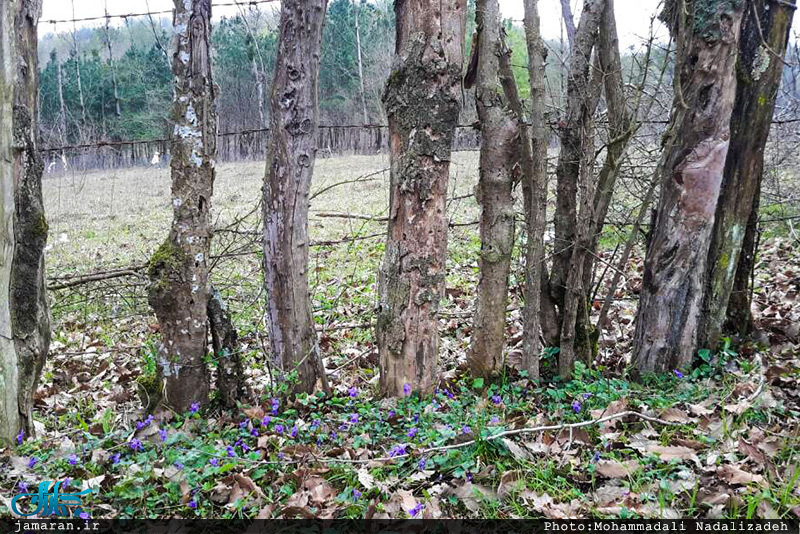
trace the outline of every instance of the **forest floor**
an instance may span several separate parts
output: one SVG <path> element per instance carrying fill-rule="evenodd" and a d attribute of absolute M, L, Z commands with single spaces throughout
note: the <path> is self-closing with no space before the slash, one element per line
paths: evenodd
<path fill-rule="evenodd" d="M 471 194 L 477 178 L 477 153 L 457 153 L 451 178 L 447 297 L 442 306 L 441 382 L 435 396 L 409 395 L 401 399 L 377 399 L 377 363 L 372 328 L 376 276 L 383 249 L 388 191 L 387 157 L 361 156 L 317 160 L 311 206 L 312 302 L 333 395 L 303 397 L 291 402 L 272 381 L 264 334 L 257 209 L 264 163 L 221 164 L 215 189 L 213 282 L 227 300 L 241 335 L 250 393 L 235 413 L 214 408 L 183 414 L 161 411 L 147 418 L 136 392 L 136 377 L 153 368 L 157 326 L 147 309 L 143 264 L 167 232 L 171 215 L 168 169 L 131 169 L 45 177 L 44 192 L 51 231 L 46 263 L 53 295 L 54 337 L 36 399 L 37 438 L 20 435 L 18 444 L 0 451 L 0 516 L 8 513 L 11 497 L 46 480 L 58 480 L 71 490 L 98 488 L 82 507 L 94 517 L 373 517 L 565 518 L 570 517 L 800 517 L 800 259 L 797 236 L 784 225 L 762 235 L 754 302 L 758 332 L 752 341 L 726 340 L 716 353 L 700 352 L 693 373 L 677 373 L 635 384 L 624 374 L 641 278 L 642 248 L 638 248 L 625 270 L 593 369 L 579 368 L 574 380 L 565 383 L 550 377 L 556 351 L 545 350 L 541 382 L 510 370 L 490 383 L 469 378 L 462 369 L 469 340 L 479 245 L 476 225 L 478 206 Z M 519 299 L 522 268 L 518 249 L 514 257 L 507 331 L 509 364 L 519 355 L 521 336 Z M 626 227 L 624 219 L 604 236 L 602 260 L 610 263 Z M 83 275 L 122 268 L 130 275 L 77 284 Z M 623 197 L 615 213 L 636 216 Z M 544 425 L 574 425 L 539 431 Z M 596 298 L 606 296 L 602 283 Z"/>

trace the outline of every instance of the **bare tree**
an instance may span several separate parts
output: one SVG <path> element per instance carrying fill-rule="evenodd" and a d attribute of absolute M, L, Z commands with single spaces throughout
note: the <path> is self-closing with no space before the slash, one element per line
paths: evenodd
<path fill-rule="evenodd" d="M 41 10 L 41 0 L 6 0 L 0 3 L 0 381 L 3 385 L 0 397 L 0 443 L 9 443 L 21 430 L 28 435 L 33 435 L 33 396 L 48 351 L 50 340 L 50 318 L 44 281 L 44 251 L 48 230 L 42 201 L 41 180 L 43 165 L 37 150 L 37 101 L 38 79 L 37 25 Z"/>
<path fill-rule="evenodd" d="M 576 29 L 574 21 L 574 17 L 569 0 L 560 0 L 562 16 L 568 39 L 570 50 L 573 48 L 576 36 Z"/>
<path fill-rule="evenodd" d="M 389 125 L 391 176 L 388 233 L 385 255 L 379 278 L 379 301 L 376 333 L 381 374 L 380 387 L 382 393 L 391 396 L 402 395 L 408 387 L 426 393 L 435 388 L 439 346 L 438 315 L 439 302 L 444 297 L 447 227 L 446 198 L 452 143 L 461 105 L 461 79 L 466 11 L 466 0 L 396 1 L 396 56 L 384 96 Z"/>
<path fill-rule="evenodd" d="M 724 167 L 729 145 L 730 122 L 736 91 L 736 61 L 743 4 L 737 0 L 685 1 L 670 0 L 664 8 L 677 44 L 674 102 L 659 171 L 661 175 L 661 194 L 655 227 L 646 258 L 642 292 L 637 317 L 632 364 L 634 375 L 687 367 L 696 351 L 701 308 L 707 275 L 707 259 Z"/>
<path fill-rule="evenodd" d="M 755 225 L 761 181 L 763 176 L 764 154 L 784 65 L 784 58 L 787 48 L 795 7 L 791 4 L 755 0 L 747 5 L 742 25 L 737 73 L 738 84 L 731 122 L 731 141 L 726 161 L 720 197 L 716 212 L 708 262 L 708 277 L 699 344 L 713 349 L 717 344 L 727 312 L 735 329 L 742 334 L 748 334 L 751 320 L 749 281 L 753 266 Z M 737 297 L 730 301 L 740 267 L 745 285 L 738 288 Z M 743 243 L 748 243 L 748 249 L 742 254 Z"/>
<path fill-rule="evenodd" d="M 312 392 L 317 389 L 328 389 L 311 311 L 308 281 L 308 212 L 309 194 L 315 158 L 315 144 L 318 122 L 317 86 L 320 56 L 320 44 L 327 0 L 283 0 L 282 5 L 278 49 L 270 105 L 270 139 L 263 193 L 265 287 L 268 298 L 268 322 L 273 354 L 277 363 L 285 374 L 297 372 L 297 391 Z"/>
<path fill-rule="evenodd" d="M 520 143 L 519 126 L 515 114 L 510 108 L 500 80 L 500 59 L 511 54 L 505 45 L 497 0 L 478 0 L 476 7 L 476 33 L 473 42 L 473 59 L 470 64 L 470 70 L 475 69 L 476 104 L 482 139 L 488 141 L 481 144 L 479 181 L 476 190 L 476 197 L 481 207 L 479 231 L 481 239 L 480 270 L 471 342 L 467 357 L 471 373 L 480 376 L 488 376 L 499 371 L 503 364 L 504 333 L 508 291 L 508 280 L 514 240 L 514 204 L 512 190 L 520 175 Z M 465 79 L 472 79 L 469 70 Z"/>
<path fill-rule="evenodd" d="M 360 28 L 360 22 L 359 18 L 360 14 L 360 7 L 359 3 L 364 0 L 356 0 L 353 2 L 354 10 L 355 31 L 356 41 L 356 46 L 358 70 L 360 89 L 360 95 L 363 119 L 363 124 L 369 124 L 369 119 L 366 101 L 364 79 L 362 57 L 361 37 Z"/>
<path fill-rule="evenodd" d="M 541 34 L 537 0 L 524 0 L 524 24 L 528 54 L 528 67 L 531 98 L 530 116 L 531 130 L 531 146 L 529 163 L 525 166 L 523 189 L 527 239 L 525 250 L 525 307 L 523 313 L 524 329 L 523 356 L 522 367 L 527 370 L 532 378 L 539 377 L 539 361 L 541 349 L 540 334 L 540 314 L 542 298 L 548 296 L 542 294 L 543 280 L 547 277 L 544 267 L 543 240 L 547 191 L 547 150 L 549 139 L 545 118 L 545 68 L 546 50 Z"/>
<path fill-rule="evenodd" d="M 210 40 L 211 28 L 211 0 L 175 0 L 172 70 L 175 82 L 172 115 L 174 130 L 171 140 L 171 156 L 173 221 L 169 236 L 153 255 L 149 267 L 149 301 L 159 319 L 163 340 L 157 365 L 166 382 L 164 403 L 180 412 L 186 411 L 193 403 L 204 404 L 208 401 L 209 379 L 205 361 L 207 350 L 208 257 L 211 232 L 209 212 L 215 174 L 217 119 L 215 104 L 215 88 L 212 77 Z"/>
<path fill-rule="evenodd" d="M 105 18 L 104 34 L 109 58 L 109 66 L 111 73 L 114 99 L 115 101 L 115 114 L 119 119 L 121 116 L 121 109 L 116 72 L 112 48 L 111 38 L 109 24 L 110 20 L 108 17 L 107 3 L 106 2 L 105 7 L 106 20 Z"/>

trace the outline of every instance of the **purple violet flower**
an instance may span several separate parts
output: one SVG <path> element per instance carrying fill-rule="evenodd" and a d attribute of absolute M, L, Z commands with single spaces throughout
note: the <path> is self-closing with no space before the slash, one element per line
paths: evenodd
<path fill-rule="evenodd" d="M 580 412 L 582 408 L 581 404 L 576 399 L 572 404 L 572 408 L 575 413 L 580 413 Z"/>
<path fill-rule="evenodd" d="M 198 505 L 196 501 L 197 500 L 191 499 L 193 500 L 189 501 L 188 506 L 193 509 L 196 509 Z"/>
<path fill-rule="evenodd" d="M 500 405 L 503 402 L 501 397 L 498 395 L 494 395 L 491 397 L 491 401 L 496 405 Z"/>
<path fill-rule="evenodd" d="M 271 417 L 267 415 L 266 415 L 262 418 L 261 423 L 261 425 L 264 426 L 268 426 L 268 425 L 271 421 Z"/>
<path fill-rule="evenodd" d="M 427 463 L 425 458 L 421 458 L 418 463 L 418 467 L 420 471 L 424 471 L 426 467 Z"/>
<path fill-rule="evenodd" d="M 112 465 L 115 465 L 119 463 L 121 458 L 121 454 L 120 453 L 116 453 L 111 457 Z"/>
<path fill-rule="evenodd" d="M 284 430 L 284 426 L 281 424 L 279 424 L 275 426 L 275 432 L 279 434 L 282 434 Z"/>
<path fill-rule="evenodd" d="M 199 403 L 195 402 L 196 403 L 192 403 L 190 411 L 190 413 L 195 414 L 199 409 Z"/>
<path fill-rule="evenodd" d="M 84 520 L 92 519 L 89 513 L 85 512 L 81 512 L 79 515 L 80 518 Z"/>
<path fill-rule="evenodd" d="M 226 452 L 228 457 L 235 457 L 236 455 L 234 448 L 231 446 L 226 446 Z"/>
<path fill-rule="evenodd" d="M 355 413 L 352 413 L 349 418 L 349 422 L 353 424 L 357 424 L 359 421 L 359 415 Z"/>
<path fill-rule="evenodd" d="M 498 416 L 497 415 L 493 415 L 490 419 L 490 423 L 494 424 L 498 424 L 499 422 L 500 421 Z"/>
<path fill-rule="evenodd" d="M 215 467 L 219 466 L 219 461 L 215 456 L 213 459 L 212 457 L 209 461 L 210 464 Z"/>
<path fill-rule="evenodd" d="M 25 481 L 20 481 L 17 486 L 20 493 L 27 493 L 28 491 L 28 485 Z"/>
<path fill-rule="evenodd" d="M 678 369 L 674 369 L 673 372 L 678 379 L 680 379 L 684 378 L 684 374 L 680 371 Z"/>
<path fill-rule="evenodd" d="M 73 466 L 78 464 L 78 459 L 76 455 L 74 454 L 70 454 L 68 457 L 68 464 Z"/>
<path fill-rule="evenodd" d="M 358 490 L 354 488 L 352 491 L 352 497 L 353 501 L 357 501 L 362 495 L 362 493 Z"/>
<path fill-rule="evenodd" d="M 299 430 L 297 426 L 298 425 L 294 425 L 291 430 L 290 434 L 292 438 L 296 438 L 298 434 Z"/>
<path fill-rule="evenodd" d="M 358 395 L 358 389 L 354 386 L 353 386 L 349 388 L 348 393 L 351 398 L 356 398 Z"/>
<path fill-rule="evenodd" d="M 253 428 L 252 428 L 250 432 L 251 436 L 256 437 L 260 436 L 258 431 L 255 427 Z"/>
<path fill-rule="evenodd" d="M 129 446 L 132 450 L 137 451 L 137 452 L 142 450 L 143 446 L 142 447 L 142 442 L 138 439 L 134 438 L 129 442 Z"/>
<path fill-rule="evenodd" d="M 391 449 L 389 456 L 391 457 L 395 457 L 404 456 L 407 454 L 405 445 L 398 445 Z"/>
<path fill-rule="evenodd" d="M 38 460 L 38 458 L 36 457 L 31 457 L 28 462 L 27 466 L 30 470 L 31 469 L 37 464 Z"/>
<path fill-rule="evenodd" d="M 184 468 L 184 465 L 178 461 L 175 461 L 173 464 L 176 469 L 181 470 Z"/>
<path fill-rule="evenodd" d="M 414 438 L 417 434 L 418 431 L 416 427 L 413 427 L 407 431 L 406 435 L 410 438 Z"/>
<path fill-rule="evenodd" d="M 405 383 L 403 386 L 403 391 L 406 396 L 410 395 L 412 391 L 412 388 L 410 384 L 409 383 Z"/>
<path fill-rule="evenodd" d="M 465 425 L 462 428 L 462 433 L 465 434 L 471 434 L 472 432 L 471 428 L 469 426 Z"/>
<path fill-rule="evenodd" d="M 23 429 L 22 429 L 18 432 L 20 433 L 16 436 L 17 444 L 20 445 L 23 443 L 25 434 L 25 430 Z"/>
<path fill-rule="evenodd" d="M 408 511 L 408 512 L 411 517 L 415 517 L 419 514 L 421 513 L 425 506 L 420 503 L 417 503 L 415 507 Z"/>
<path fill-rule="evenodd" d="M 167 430 L 163 429 L 162 428 L 159 432 L 159 435 L 162 442 L 166 442 L 168 438 L 168 434 Z"/>

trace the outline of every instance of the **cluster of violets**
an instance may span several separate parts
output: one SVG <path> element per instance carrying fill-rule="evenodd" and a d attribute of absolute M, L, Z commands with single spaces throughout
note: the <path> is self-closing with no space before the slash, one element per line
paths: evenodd
<path fill-rule="evenodd" d="M 281 436 L 287 434 L 287 425 L 277 418 L 280 407 L 280 400 L 272 397 L 270 415 L 264 415 L 260 421 L 261 431 L 266 433 L 271 425 L 273 433 Z M 220 467 L 220 457 L 237 458 L 237 448 L 246 454 L 252 449 L 241 437 L 231 445 L 226 446 L 224 452 L 209 459 L 208 463 L 214 467 Z M 259 429 L 247 419 L 239 422 L 239 428 L 253 437 L 260 437 Z M 360 421 L 360 414 L 353 412 L 339 426 L 339 430 L 347 430 L 352 426 L 358 425 Z M 414 441 L 418 436 L 419 430 L 418 426 L 420 415 L 414 413 L 412 425 L 406 431 L 406 437 Z M 398 444 L 389 451 L 389 457 L 403 457 L 410 455 L 407 444 Z M 134 437 L 126 444 L 132 452 L 140 452 L 144 450 L 144 445 L 140 439 Z M 136 423 L 137 430 L 143 430 L 154 422 L 153 414 Z M 193 490 L 188 506 L 193 509 L 198 508 L 197 490 Z M 355 399 L 360 395 L 357 386 L 351 386 L 346 392 L 350 399 Z M 419 503 L 408 512 L 412 518 L 420 514 L 424 508 L 423 504 Z M 447 389 L 437 389 L 435 393 L 454 400 L 455 395 Z M 503 398 L 495 394 L 489 398 L 494 406 L 499 407 L 503 405 Z M 314 419 L 309 428 L 312 432 L 317 432 L 322 426 L 320 419 Z M 296 423 L 288 431 L 288 435 L 296 439 L 300 431 Z M 111 455 L 112 466 L 121 463 L 122 452 Z M 79 461 L 78 455 L 72 454 L 66 459 L 69 465 L 77 465 Z M 425 470 L 429 461 L 422 457 L 418 462 L 417 466 L 420 471 Z M 160 442 L 166 442 L 168 438 L 167 429 L 159 429 Z M 193 403 L 189 411 L 190 416 L 197 414 L 200 408 L 199 403 Z M 411 385 L 407 383 L 403 386 L 404 396 L 410 396 L 413 391 Z M 470 426 L 463 425 L 460 432 L 465 435 L 473 434 Z M 362 496 L 360 491 L 352 489 L 352 501 L 356 501 Z M 31 456 L 28 463 L 28 468 L 33 468 L 39 459 Z M 17 439 L 18 444 L 23 443 L 25 436 L 24 430 L 20 430 Z M 385 418 L 386 422 L 396 416 L 395 412 L 390 410 Z M 491 415 L 491 424 L 499 424 L 499 416 Z M 338 436 L 335 431 L 330 431 L 330 440 L 336 440 Z M 19 482 L 20 490 L 27 490 L 27 483 Z M 184 465 L 177 461 L 173 465 L 178 469 L 183 469 Z M 576 401 L 572 408 L 577 407 L 576 412 L 580 411 L 580 404 Z M 283 460 L 284 454 L 277 453 L 278 460 Z M 321 443 L 323 438 L 318 436 L 317 444 Z M 452 425 L 446 425 L 449 430 L 454 431 Z M 434 400 L 434 404 L 438 409 L 439 403 Z M 585 399 L 591 394 L 586 394 Z"/>

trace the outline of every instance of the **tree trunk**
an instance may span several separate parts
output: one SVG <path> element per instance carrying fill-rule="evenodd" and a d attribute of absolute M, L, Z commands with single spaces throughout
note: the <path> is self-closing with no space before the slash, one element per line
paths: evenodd
<path fill-rule="evenodd" d="M 530 159 L 523 176 L 523 191 L 527 239 L 525 247 L 525 306 L 523 312 L 523 345 L 522 368 L 527 370 L 530 378 L 538 378 L 540 373 L 539 363 L 542 346 L 540 339 L 541 325 L 547 322 L 540 320 L 543 300 L 547 295 L 542 293 L 542 280 L 546 275 L 544 267 L 544 247 L 545 211 L 547 199 L 547 148 L 550 141 L 545 119 L 545 61 L 547 53 L 541 35 L 537 0 L 524 0 L 524 25 L 528 55 L 528 64 L 531 99 L 530 115 L 531 131 Z"/>
<path fill-rule="evenodd" d="M 691 1 L 684 3 L 672 1 L 665 8 L 672 21 L 672 31 L 678 44 L 676 57 L 675 98 L 662 159 L 659 163 L 662 187 L 655 228 L 646 258 L 642 292 L 638 310 L 632 361 L 634 375 L 684 368 L 690 364 L 697 347 L 697 338 L 706 279 L 707 258 L 729 142 L 730 122 L 736 90 L 735 68 L 743 4 L 737 0 Z"/>
<path fill-rule="evenodd" d="M 245 393 L 245 383 L 237 332 L 219 292 L 212 285 L 210 289 L 207 310 L 214 354 L 217 361 L 217 387 L 220 403 L 224 408 L 231 409 L 236 408 L 237 401 L 242 399 Z"/>
<path fill-rule="evenodd" d="M 175 81 L 172 114 L 174 129 L 171 141 L 171 157 L 173 218 L 171 230 L 167 239 L 152 256 L 149 267 L 149 300 L 160 322 L 163 339 L 158 365 L 166 383 L 165 403 L 179 412 L 187 411 L 193 403 L 204 404 L 208 401 L 209 380 L 205 360 L 207 349 L 208 256 L 211 233 L 209 213 L 215 175 L 217 121 L 214 86 L 211 68 L 211 0 L 175 0 L 172 72 Z"/>
<path fill-rule="evenodd" d="M 714 349 L 720 337 L 736 275 L 745 234 L 763 174 L 764 154 L 784 65 L 782 61 L 787 48 L 794 9 L 787 4 L 777 4 L 763 0 L 753 0 L 746 9 L 743 19 L 737 69 L 738 84 L 731 122 L 731 137 L 714 224 L 708 262 L 708 278 L 700 336 L 700 346 Z M 749 297 L 737 305 L 748 313 L 738 315 L 749 316 Z M 750 280 L 748 271 L 744 280 Z M 746 320 L 741 323 L 747 328 Z"/>
<path fill-rule="evenodd" d="M 33 396 L 50 344 L 50 317 L 44 280 L 44 251 L 48 229 L 42 201 L 41 182 L 43 166 L 36 147 L 38 79 L 37 25 L 41 10 L 41 0 L 7 0 L 0 3 L 0 293 L 0 380 L 2 393 L 0 397 L 0 443 L 10 443 L 22 429 L 27 437 L 33 434 Z"/>
<path fill-rule="evenodd" d="M 113 89 L 113 93 L 115 102 L 115 114 L 119 119 L 121 116 L 121 108 L 119 96 L 115 65 L 114 63 L 110 32 L 109 23 L 109 19 L 106 17 L 105 26 L 105 38 L 109 56 L 109 65 L 111 73 Z M 106 7 L 106 15 L 108 15 L 107 6 Z"/>
<path fill-rule="evenodd" d="M 381 373 L 380 388 L 384 395 L 403 395 L 405 384 L 422 393 L 432 392 L 436 384 L 439 343 L 438 303 L 444 298 L 447 220 L 445 206 L 452 144 L 460 110 L 466 0 L 400 0 L 395 2 L 396 26 L 396 55 L 383 100 L 388 114 L 390 145 L 390 198 L 388 232 L 385 256 L 379 278 L 379 302 L 376 332 Z"/>
<path fill-rule="evenodd" d="M 68 133 L 67 131 L 66 118 L 66 108 L 63 90 L 63 76 L 61 63 L 56 56 L 57 68 L 58 94 L 59 98 L 59 121 L 62 146 L 66 146 Z M 62 161 L 65 157 L 63 151 L 62 152 Z"/>
<path fill-rule="evenodd" d="M 602 80 L 594 90 L 604 87 L 608 107 L 609 129 L 609 140 L 606 150 L 606 158 L 598 176 L 596 187 L 588 176 L 589 170 L 584 168 L 580 174 L 583 183 L 582 206 L 567 279 L 562 318 L 559 360 L 559 366 L 562 376 L 570 376 L 576 358 L 589 364 L 595 352 L 594 347 L 598 332 L 592 328 L 588 315 L 591 281 L 598 236 L 602 230 L 623 155 L 633 132 L 633 127 L 625 98 L 617 36 L 613 0 L 606 0 L 600 25 L 597 52 L 598 73 Z M 591 158 L 594 152 L 584 149 L 587 158 Z"/>
<path fill-rule="evenodd" d="M 571 9 L 570 0 L 560 0 L 562 16 L 566 30 L 570 50 L 573 50 L 576 33 L 576 29 L 574 21 L 574 16 Z"/>
<path fill-rule="evenodd" d="M 729 331 L 737 332 L 742 336 L 747 336 L 753 331 L 753 320 L 751 307 L 752 295 L 752 277 L 754 272 L 758 241 L 760 236 L 758 225 L 761 182 L 760 178 L 754 196 L 750 215 L 747 223 L 733 283 L 727 309 L 725 326 Z"/>
<path fill-rule="evenodd" d="M 362 53 L 360 31 L 360 19 L 359 21 L 360 10 L 358 2 L 362 0 L 355 0 L 353 4 L 354 6 L 354 10 L 356 45 L 358 69 L 360 88 L 360 96 L 362 109 L 363 121 L 364 124 L 369 124 L 369 119 L 366 101 L 364 80 L 362 58 Z"/>
<path fill-rule="evenodd" d="M 256 82 L 258 101 L 259 123 L 259 128 L 265 127 L 266 123 L 264 112 L 264 83 L 263 76 L 259 69 L 254 54 L 251 57 L 251 66 L 253 75 Z"/>
<path fill-rule="evenodd" d="M 315 144 L 318 122 L 317 85 L 320 56 L 320 44 L 327 0 L 283 0 L 281 10 L 280 33 L 271 100 L 270 116 L 271 134 L 263 193 L 264 249 L 265 284 L 268 297 L 268 322 L 273 354 L 277 364 L 286 375 L 296 371 L 298 380 L 295 390 L 311 393 L 318 389 L 328 389 L 311 310 L 308 281 L 308 212 L 309 194 L 315 157 Z"/>
<path fill-rule="evenodd" d="M 550 290 L 562 315 L 563 310 L 566 281 L 570 268 L 573 247 L 576 239 L 577 215 L 577 194 L 581 163 L 584 158 L 587 128 L 594 112 L 593 100 L 590 96 L 590 65 L 591 55 L 597 36 L 605 0 L 588 0 L 582 12 L 570 58 L 567 89 L 567 107 L 565 123 L 560 133 L 561 146 L 556 170 L 557 186 L 557 196 L 555 216 L 555 248 L 553 264 L 550 280 Z"/>
<path fill-rule="evenodd" d="M 86 124 L 86 111 L 84 98 L 82 88 L 82 82 L 80 64 L 80 53 L 77 40 L 77 29 L 73 20 L 73 30 L 72 34 L 73 42 L 73 50 L 75 62 L 77 86 L 82 119 L 81 126 L 83 128 Z M 75 20 L 74 0 L 71 1 L 73 18 Z"/>
<path fill-rule="evenodd" d="M 514 241 L 514 203 L 512 191 L 520 171 L 520 140 L 518 123 L 503 92 L 500 74 L 500 58 L 510 54 L 502 36 L 499 6 L 497 0 L 478 0 L 476 7 L 476 36 L 472 54 L 477 54 L 476 91 L 476 106 L 483 140 L 492 140 L 481 144 L 479 167 L 479 181 L 476 191 L 476 198 L 481 208 L 479 227 L 481 242 L 479 265 L 480 270 L 471 342 L 467 357 L 468 364 L 473 375 L 488 377 L 502 369 L 509 272 Z"/>

